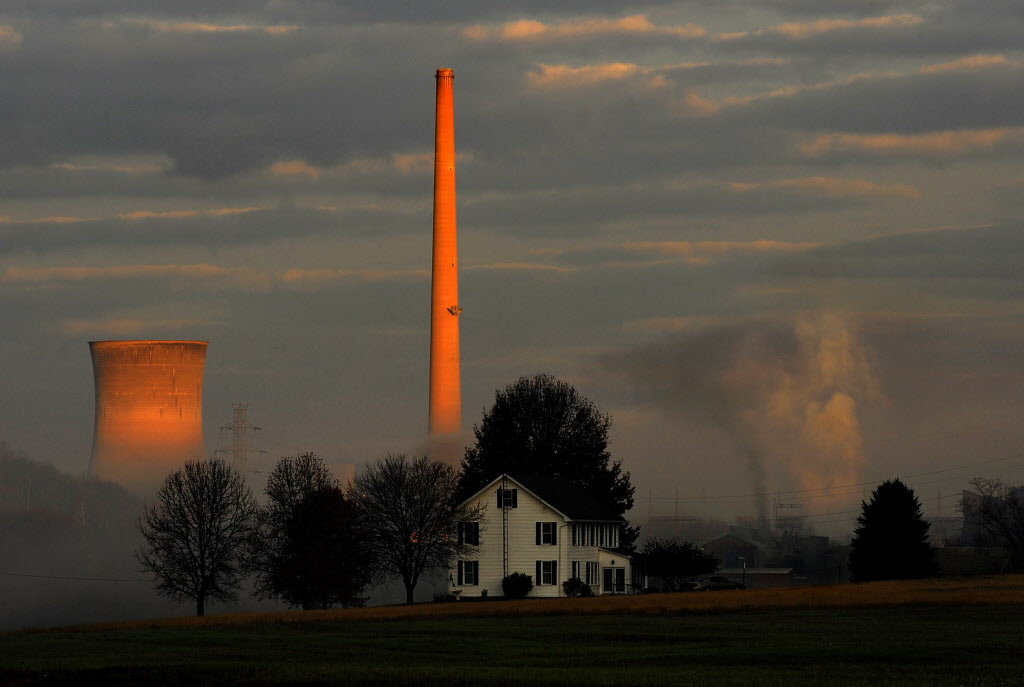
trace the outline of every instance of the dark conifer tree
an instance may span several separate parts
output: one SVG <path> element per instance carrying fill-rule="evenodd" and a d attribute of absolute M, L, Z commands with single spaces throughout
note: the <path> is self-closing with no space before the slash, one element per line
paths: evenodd
<path fill-rule="evenodd" d="M 934 574 L 934 551 L 928 540 L 929 523 L 923 520 L 920 504 L 913 491 L 897 478 L 881 484 L 873 491 L 869 502 L 862 502 L 862 511 L 851 545 L 849 564 L 852 581 L 857 582 L 877 580 L 921 578 Z"/>

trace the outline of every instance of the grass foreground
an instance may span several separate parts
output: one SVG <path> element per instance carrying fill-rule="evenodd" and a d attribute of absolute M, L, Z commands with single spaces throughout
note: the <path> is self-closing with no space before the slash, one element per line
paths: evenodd
<path fill-rule="evenodd" d="M 889 685 L 1018 685 L 1024 674 L 1024 576 L 1007 576 L 974 580 L 931 580 L 713 593 L 663 594 L 636 597 L 470 602 L 330 611 L 232 614 L 0 634 L 0 684 L 217 684 L 225 686 L 274 684 L 551 685 Z"/>

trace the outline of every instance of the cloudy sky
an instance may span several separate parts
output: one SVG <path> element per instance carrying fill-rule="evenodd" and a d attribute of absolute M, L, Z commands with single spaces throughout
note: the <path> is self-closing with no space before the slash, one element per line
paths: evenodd
<path fill-rule="evenodd" d="M 249 401 L 260 445 L 274 455 L 312 449 L 331 461 L 358 463 L 388 451 L 420 451 L 425 431 L 434 68 L 456 69 L 465 425 L 476 423 L 497 387 L 541 370 L 570 381 L 613 417 L 613 452 L 634 475 L 641 517 L 653 503 L 657 512 L 714 510 L 754 514 L 753 492 L 768 491 L 803 503 L 821 526 L 843 518 L 872 481 L 904 474 L 933 511 L 976 473 L 1024 479 L 1020 418 L 1024 407 L 1024 268 L 1024 6 L 1017 0 L 691 0 L 645 3 L 598 0 L 409 3 L 390 0 L 159 1 L 4 2 L 0 22 L 0 439 L 71 472 L 85 469 L 91 441 L 93 393 L 87 340 L 126 338 L 208 338 L 205 415 L 211 450 L 234 401 Z"/>

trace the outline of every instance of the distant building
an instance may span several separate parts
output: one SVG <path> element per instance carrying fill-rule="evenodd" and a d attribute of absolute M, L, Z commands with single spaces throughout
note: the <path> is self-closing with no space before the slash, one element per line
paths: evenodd
<path fill-rule="evenodd" d="M 723 568 L 742 568 L 744 561 L 747 568 L 755 568 L 765 563 L 769 551 L 764 545 L 743 539 L 732 534 L 728 534 L 709 541 L 701 546 L 703 551 L 719 559 Z"/>
<path fill-rule="evenodd" d="M 793 568 L 722 568 L 716 574 L 732 581 L 743 584 L 748 588 L 788 587 L 808 584 L 808 579 L 797 576 Z"/>
<path fill-rule="evenodd" d="M 616 550 L 625 521 L 565 478 L 549 476 L 513 476 L 504 473 L 462 503 L 469 508 L 480 507 L 481 519 L 462 523 L 459 534 L 460 540 L 478 547 L 472 555 L 459 559 L 450 573 L 451 591 L 465 597 L 502 596 L 502 579 L 513 573 L 528 574 L 533 580 L 534 587 L 530 597 L 563 597 L 562 583 L 574 576 L 589 584 L 595 594 L 618 594 L 638 592 L 643 588 L 642 580 L 634 580 L 633 558 Z"/>

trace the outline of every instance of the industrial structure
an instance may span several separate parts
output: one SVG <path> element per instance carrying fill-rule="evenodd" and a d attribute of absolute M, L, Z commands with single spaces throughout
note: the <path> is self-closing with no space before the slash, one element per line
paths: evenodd
<path fill-rule="evenodd" d="M 456 461 L 461 427 L 460 332 L 459 317 L 462 309 L 459 304 L 456 199 L 456 165 L 454 117 L 453 69 L 436 69 L 434 194 L 429 400 L 429 420 L 430 452 L 434 457 L 451 462 Z"/>
<path fill-rule="evenodd" d="M 232 467 L 247 478 L 250 472 L 248 462 L 249 455 L 264 454 L 268 452 L 249 445 L 248 440 L 249 433 L 262 429 L 253 425 L 248 419 L 249 402 L 232 403 L 233 418 L 231 423 L 220 427 L 221 434 L 220 447 L 214 450 L 215 455 L 222 456 L 228 456 Z"/>
<path fill-rule="evenodd" d="M 169 472 L 180 467 L 186 460 L 204 457 L 202 406 L 203 379 L 208 342 L 184 340 L 90 341 L 95 385 L 95 418 L 93 443 L 89 472 L 103 479 L 113 481 L 135 491 L 147 492 L 156 488 Z"/>

